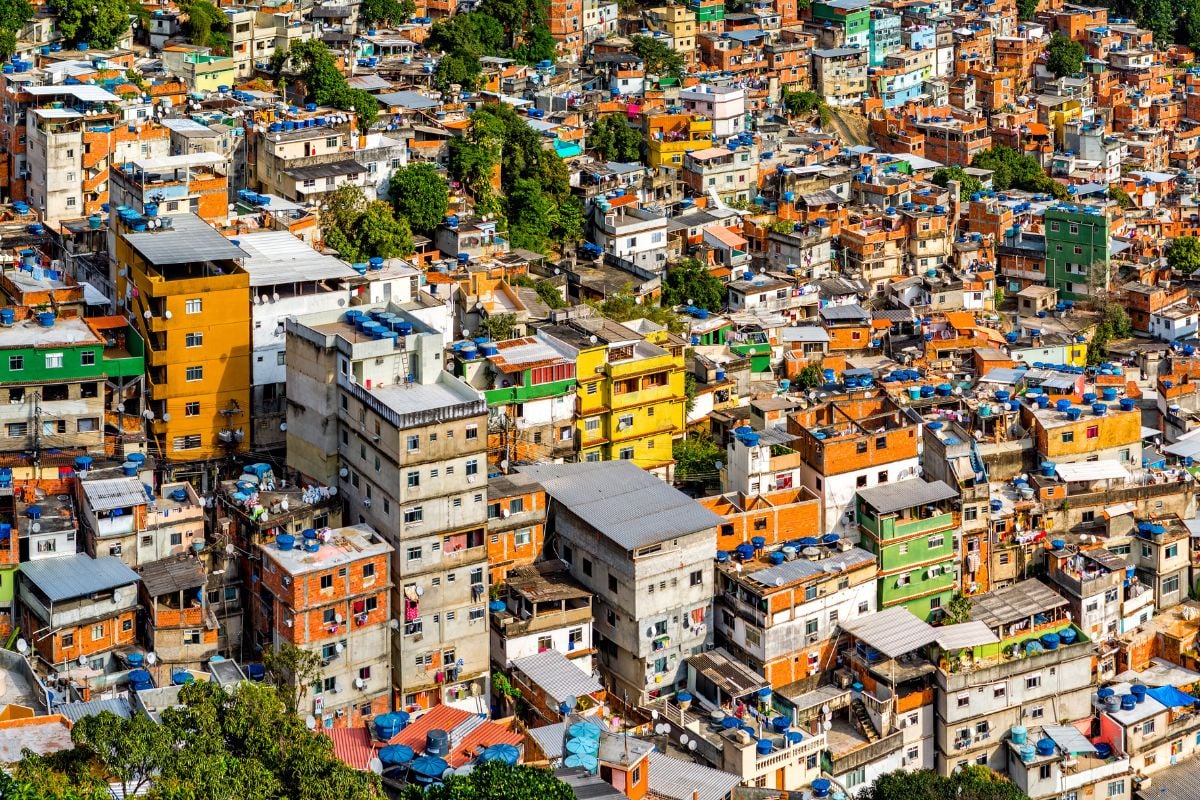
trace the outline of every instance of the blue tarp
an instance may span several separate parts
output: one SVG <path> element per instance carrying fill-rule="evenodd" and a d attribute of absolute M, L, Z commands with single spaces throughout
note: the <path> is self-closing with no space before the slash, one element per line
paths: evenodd
<path fill-rule="evenodd" d="M 1163 687 L 1156 687 L 1148 689 L 1147 694 L 1165 706 L 1170 707 L 1187 707 L 1200 702 L 1200 698 L 1195 697 L 1171 686 L 1165 686 Z"/>

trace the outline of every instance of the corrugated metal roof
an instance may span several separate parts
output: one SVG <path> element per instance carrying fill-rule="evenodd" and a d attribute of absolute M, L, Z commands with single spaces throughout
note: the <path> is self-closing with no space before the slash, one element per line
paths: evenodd
<path fill-rule="evenodd" d="M 125 234 L 125 240 L 149 262 L 154 265 L 166 265 L 239 259 L 245 257 L 245 253 L 196 215 L 191 214 L 171 215 L 172 227 L 151 232 Z"/>
<path fill-rule="evenodd" d="M 962 623 L 935 628 L 937 644 L 944 650 L 954 650 L 992 644 L 998 644 L 1000 640 L 985 624 L 979 621 L 970 621 Z"/>
<path fill-rule="evenodd" d="M 125 719 L 131 719 L 131 712 L 128 699 L 124 696 L 111 699 L 104 699 L 81 702 L 66 703 L 55 707 L 54 711 L 66 717 L 74 723 L 85 717 L 96 715 L 102 712 L 107 711 Z"/>
<path fill-rule="evenodd" d="M 858 496 L 880 514 L 885 514 L 947 500 L 958 495 L 958 491 L 941 481 L 927 482 L 919 478 L 914 478 L 856 491 Z"/>
<path fill-rule="evenodd" d="M 566 728 L 566 723 L 557 723 L 550 725 L 526 730 L 527 735 L 532 738 L 548 759 L 555 759 L 563 757 L 563 740 Z"/>
<path fill-rule="evenodd" d="M 80 481 L 87 502 L 94 511 L 107 511 L 145 505 L 148 499 L 144 486 L 137 477 L 119 477 L 108 479 Z"/>
<path fill-rule="evenodd" d="M 557 703 L 565 702 L 570 698 L 576 698 L 600 691 L 604 688 L 596 678 L 582 669 L 574 662 L 557 650 L 550 649 L 529 656 L 513 659 L 512 667 L 523 673 Z"/>
<path fill-rule="evenodd" d="M 1200 798 L 1200 759 L 1194 758 L 1154 773 L 1152 784 L 1138 790 L 1135 796 L 1140 800 L 1161 800 L 1165 798 Z"/>
<path fill-rule="evenodd" d="M 22 87 L 22 91 L 35 96 L 54 96 L 69 95 L 83 102 L 107 103 L 120 101 L 119 97 L 99 86 L 87 84 L 55 84 L 53 85 L 31 86 Z"/>
<path fill-rule="evenodd" d="M 199 561 L 186 556 L 168 558 L 146 564 L 138 569 L 149 596 L 154 597 L 202 587 L 205 583 L 205 571 Z"/>
<path fill-rule="evenodd" d="M 981 621 L 993 630 L 999 627 L 1040 613 L 1067 605 L 1068 601 L 1039 579 L 1033 578 L 1013 585 L 972 597 L 971 619 Z"/>
<path fill-rule="evenodd" d="M 23 578 L 38 588 L 53 602 L 80 597 L 106 590 L 137 583 L 140 577 L 117 557 L 105 556 L 93 559 L 90 555 L 81 553 L 21 563 L 20 568 Z"/>
<path fill-rule="evenodd" d="M 1127 481 L 1130 477 L 1129 471 L 1118 461 L 1114 460 L 1099 460 L 1101 461 L 1065 463 L 1057 465 L 1056 470 L 1058 477 L 1067 482 L 1071 482 L 1118 479 Z"/>
<path fill-rule="evenodd" d="M 255 287 L 297 282 L 302 282 L 332 279 L 352 279 L 359 276 L 348 264 L 337 258 L 322 254 L 289 232 L 283 231 L 263 231 L 238 236 L 239 246 L 246 254 L 242 267 L 250 276 L 250 284 Z"/>
<path fill-rule="evenodd" d="M 521 472 L 530 475 L 541 484 L 549 495 L 607 538 L 627 550 L 633 550 L 647 545 L 713 528 L 722 523 L 724 519 L 709 511 L 691 498 L 629 461 L 614 461 L 540 465 L 520 467 Z M 710 543 L 715 558 L 715 540 Z"/>
<path fill-rule="evenodd" d="M 826 306 L 820 310 L 820 316 L 823 320 L 832 321 L 843 321 L 847 322 L 858 321 L 868 321 L 871 317 L 862 307 L 857 304 L 846 304 L 848 305 Z"/>
<path fill-rule="evenodd" d="M 858 547 L 842 552 L 834 552 L 817 561 L 800 558 L 747 574 L 747 578 L 767 587 L 781 586 L 818 575 L 839 572 L 852 565 L 875 560 L 874 555 Z"/>
<path fill-rule="evenodd" d="M 894 658 L 934 642 L 937 636 L 937 631 L 906 608 L 901 606 L 895 606 L 878 612 L 870 616 L 843 623 L 843 627 L 854 636 L 882 653 L 889 658 Z"/>
<path fill-rule="evenodd" d="M 1075 727 L 1068 725 L 1043 725 L 1042 730 L 1050 738 L 1067 754 L 1091 754 L 1096 752 L 1095 746 Z"/>
<path fill-rule="evenodd" d="M 369 768 L 369 764 L 375 753 L 369 733 L 365 727 L 353 728 L 336 728 L 328 729 L 321 727 L 321 732 L 332 740 L 334 753 L 339 759 L 352 768 L 364 771 Z"/>
<path fill-rule="evenodd" d="M 739 776 L 653 751 L 649 756 L 648 787 L 653 794 L 672 800 L 722 800 L 729 797 L 742 780 Z"/>

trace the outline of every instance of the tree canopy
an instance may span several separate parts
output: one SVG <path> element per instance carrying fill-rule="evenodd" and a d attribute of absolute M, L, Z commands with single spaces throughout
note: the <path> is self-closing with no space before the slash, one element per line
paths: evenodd
<path fill-rule="evenodd" d="M 130 28 L 127 0 L 50 0 L 51 7 L 57 15 L 57 29 L 67 41 L 88 43 L 93 48 L 108 49 L 116 46 Z"/>
<path fill-rule="evenodd" d="M 640 131 L 633 127 L 620 115 L 610 114 L 602 117 L 596 122 L 589 133 L 587 143 L 603 160 L 627 163 L 640 161 L 644 137 Z"/>
<path fill-rule="evenodd" d="M 397 214 L 406 219 L 413 230 L 430 235 L 444 219 L 448 210 L 449 190 L 445 176 L 433 164 L 418 162 L 393 172 L 389 186 L 389 195 Z"/>
<path fill-rule="evenodd" d="M 512 766 L 498 762 L 492 762 L 478 766 L 468 774 L 452 776 L 442 784 L 425 788 L 410 783 L 401 795 L 402 800 L 572 800 L 575 796 L 570 786 L 556 778 L 549 770 L 525 765 Z"/>
<path fill-rule="evenodd" d="M 984 187 L 982 182 L 977 178 L 966 173 L 962 167 L 958 166 L 938 168 L 932 178 L 932 182 L 938 186 L 949 187 L 950 181 L 959 181 L 959 195 L 961 200 L 969 200 L 971 195 L 983 191 Z"/>
<path fill-rule="evenodd" d="M 391 204 L 385 201 L 368 202 L 358 186 L 346 185 L 327 197 L 321 207 L 320 222 L 325 245 L 337 251 L 344 260 L 361 263 L 373 257 L 391 258 L 410 255 L 413 251 L 413 237 L 408 221 L 402 217 L 396 217 Z M 285 675 L 297 674 L 293 664 L 284 664 L 279 671 Z"/>
<path fill-rule="evenodd" d="M 1058 77 L 1077 74 L 1082 71 L 1083 62 L 1086 57 L 1086 52 L 1082 44 L 1066 37 L 1056 31 L 1047 47 L 1047 68 Z"/>
<path fill-rule="evenodd" d="M 1034 157 L 1020 154 L 1014 149 L 1001 145 L 997 145 L 979 153 L 972 159 L 971 166 L 992 171 L 992 187 L 1000 192 L 1011 188 L 1040 193 L 1047 193 L 1058 199 L 1065 199 L 1068 195 L 1064 186 L 1051 178 Z"/>
<path fill-rule="evenodd" d="M 675 461 L 675 477 L 677 481 L 700 484 L 716 483 L 720 474 L 715 464 L 726 456 L 724 450 L 707 435 L 699 434 L 691 434 L 686 437 L 675 441 L 672 448 Z"/>
<path fill-rule="evenodd" d="M 670 306 L 689 305 L 705 309 L 711 312 L 718 312 L 725 307 L 726 293 L 725 285 L 711 273 L 706 265 L 694 258 L 688 258 L 668 267 L 663 284 L 663 303 Z"/>
<path fill-rule="evenodd" d="M 1017 0 L 1018 19 L 1022 21 L 1030 21 L 1034 19 L 1039 4 L 1039 0 Z"/>
<path fill-rule="evenodd" d="M 414 0 L 363 0 L 360 6 L 360 17 L 362 22 L 368 25 L 380 23 L 389 24 L 400 24 L 407 23 L 415 13 L 416 7 Z"/>
<path fill-rule="evenodd" d="M 632 52 L 644 62 L 645 73 L 677 79 L 681 77 L 685 68 L 685 62 L 682 56 L 662 40 L 651 36 L 634 36 L 630 39 Z"/>
<path fill-rule="evenodd" d="M 1088 345 L 1087 358 L 1089 364 L 1098 364 L 1107 360 L 1107 348 L 1113 339 L 1119 339 L 1128 338 L 1132 333 L 1132 324 L 1124 307 L 1114 302 L 1105 302 L 1100 306 L 1101 318 L 1100 322 L 1096 325 Z"/>
<path fill-rule="evenodd" d="M 1026 796 L 1014 783 L 983 766 L 971 765 L 954 772 L 951 776 L 940 776 L 932 770 L 905 771 L 899 770 L 878 777 L 873 784 L 858 794 L 858 800 L 966 800 L 1029 800 Z"/>
<path fill-rule="evenodd" d="M 0 57 L 7 57 L 16 51 L 18 35 L 34 13 L 34 8 L 28 0 L 0 0 Z"/>
<path fill-rule="evenodd" d="M 1172 270 L 1184 275 L 1190 275 L 1200 267 L 1200 239 L 1192 236 L 1184 236 L 1172 240 L 1166 251 L 1167 264 Z"/>
<path fill-rule="evenodd" d="M 365 131 L 373 125 L 378 115 L 378 102 L 374 96 L 364 90 L 351 88 L 339 69 L 334 55 L 321 40 L 294 41 L 288 51 L 277 51 L 273 58 L 273 65 L 277 74 L 288 64 L 297 72 L 306 89 L 307 97 L 318 105 L 327 106 L 347 111 L 354 110 L 358 117 L 360 131 Z"/>
<path fill-rule="evenodd" d="M 106 711 L 80 720 L 71 731 L 76 749 L 45 758 L 28 754 L 15 768 L 11 779 L 0 774 L 0 796 L 35 800 L 93 800 L 107 793 L 107 779 L 121 784 L 128 796 L 153 782 L 147 795 L 152 800 L 270 800 L 281 796 L 297 800 L 375 800 L 383 796 L 377 776 L 348 767 L 334 755 L 331 738 L 307 730 L 302 720 L 288 710 L 279 692 L 266 684 L 242 683 L 233 694 L 210 682 L 196 682 L 180 688 L 180 706 L 163 709 L 161 726 L 140 712 L 128 720 Z"/>
<path fill-rule="evenodd" d="M 229 41 L 224 32 L 228 27 L 228 18 L 220 9 L 208 0 L 192 0 L 181 4 L 181 10 L 188 16 L 187 29 L 191 42 L 199 46 L 208 46 L 219 54 L 228 54 Z"/>

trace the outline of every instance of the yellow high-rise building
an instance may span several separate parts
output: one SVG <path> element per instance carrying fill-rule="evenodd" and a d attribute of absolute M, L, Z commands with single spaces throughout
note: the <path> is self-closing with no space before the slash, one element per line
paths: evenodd
<path fill-rule="evenodd" d="M 671 444 L 685 432 L 684 340 L 643 319 L 620 324 L 602 317 L 589 317 L 542 329 L 542 333 L 577 350 L 576 374 L 578 386 L 576 415 L 578 458 L 583 461 L 628 460 L 669 480 L 675 468 Z"/>
<path fill-rule="evenodd" d="M 251 308 L 249 277 L 240 267 L 243 251 L 194 214 L 169 217 L 123 220 L 115 214 L 111 222 L 114 281 L 118 310 L 125 313 L 145 341 L 152 451 L 176 476 L 201 473 L 204 464 L 245 449 L 248 443 L 251 373 Z"/>
<path fill-rule="evenodd" d="M 700 115 L 686 113 L 684 114 L 648 114 L 645 119 L 645 131 L 647 143 L 647 164 L 652 170 L 661 167 L 681 167 L 686 151 L 708 148 L 712 143 L 713 123 L 711 119 Z"/>

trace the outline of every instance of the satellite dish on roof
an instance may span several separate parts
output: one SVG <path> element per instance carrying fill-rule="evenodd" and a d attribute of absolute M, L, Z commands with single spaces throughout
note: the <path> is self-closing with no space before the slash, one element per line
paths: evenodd
<path fill-rule="evenodd" d="M 152 666 L 157 663 L 157 654 L 152 651 L 146 654 L 145 659 L 146 663 Z"/>
<path fill-rule="evenodd" d="M 29 649 L 28 642 L 23 638 L 18 638 L 16 643 L 16 647 L 19 653 L 23 655 L 27 653 Z"/>
<path fill-rule="evenodd" d="M 315 729 L 316 725 L 316 718 L 310 714 L 305 717 L 305 726 L 310 730 Z"/>
<path fill-rule="evenodd" d="M 377 757 L 373 757 L 369 762 L 368 767 L 371 772 L 377 775 L 381 775 L 383 771 L 383 765 L 381 760 Z"/>

